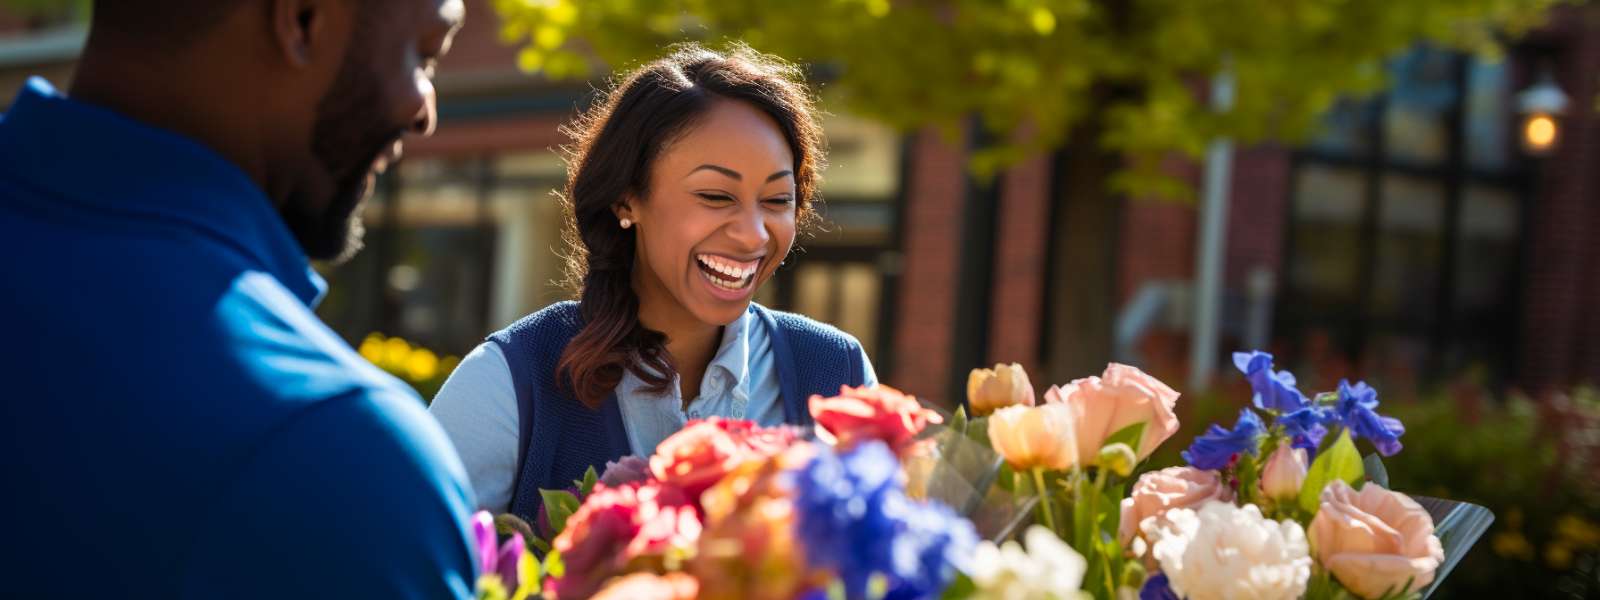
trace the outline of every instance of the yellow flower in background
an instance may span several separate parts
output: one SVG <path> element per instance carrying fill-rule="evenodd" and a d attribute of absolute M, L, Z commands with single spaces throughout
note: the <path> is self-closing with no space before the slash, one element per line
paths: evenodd
<path fill-rule="evenodd" d="M 1496 534 L 1491 540 L 1491 547 L 1496 554 L 1504 558 L 1528 561 L 1532 559 L 1534 552 L 1533 547 L 1520 532 L 1511 531 Z"/>
<path fill-rule="evenodd" d="M 400 337 L 390 337 L 374 332 L 364 338 L 358 349 L 361 356 L 381 369 L 409 382 L 427 397 L 437 390 L 437 385 L 459 365 L 461 359 L 456 356 L 440 356 L 430 349 L 414 345 Z"/>
<path fill-rule="evenodd" d="M 418 348 L 411 351 L 404 364 L 406 372 L 410 379 L 417 381 L 425 381 L 433 378 L 438 374 L 439 361 L 436 355 L 430 350 L 423 348 Z"/>
<path fill-rule="evenodd" d="M 383 343 L 382 354 L 383 358 L 379 365 L 392 370 L 405 364 L 411 353 L 412 349 L 411 345 L 403 339 L 398 337 L 392 337 Z"/>
<path fill-rule="evenodd" d="M 1567 514 L 1562 516 L 1556 524 L 1556 530 L 1558 537 L 1579 548 L 1587 548 L 1600 547 L 1600 527 L 1576 515 Z"/>
<path fill-rule="evenodd" d="M 383 346 L 384 338 L 381 334 L 373 333 L 367 336 L 360 345 L 358 351 L 362 357 L 376 365 L 380 363 L 383 357 Z"/>

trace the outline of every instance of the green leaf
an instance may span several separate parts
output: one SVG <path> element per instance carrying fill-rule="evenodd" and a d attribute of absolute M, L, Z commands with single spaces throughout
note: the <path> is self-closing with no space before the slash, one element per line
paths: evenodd
<path fill-rule="evenodd" d="M 945 590 L 941 597 L 946 600 L 958 600 L 973 597 L 977 591 L 975 583 L 966 575 L 958 572 L 955 579 Z"/>
<path fill-rule="evenodd" d="M 564 530 L 567 519 L 578 509 L 581 504 L 577 497 L 569 492 L 558 490 L 539 490 L 552 528 L 557 534 Z"/>
<path fill-rule="evenodd" d="M 964 406 L 958 406 L 950 421 L 949 428 L 963 435 L 967 432 L 969 420 Z"/>
<path fill-rule="evenodd" d="M 1386 468 L 1380 456 L 1376 454 L 1367 454 L 1363 460 L 1363 464 L 1366 478 L 1370 481 L 1386 489 L 1392 489 L 1390 485 L 1389 478 Z"/>
<path fill-rule="evenodd" d="M 591 492 L 598 479 L 596 471 L 591 464 L 580 481 L 574 481 L 579 490 L 578 497 L 587 497 Z"/>
<path fill-rule="evenodd" d="M 1137 454 L 1141 446 L 1142 437 L 1147 424 L 1144 422 L 1139 422 L 1120 429 L 1107 438 L 1102 444 L 1102 448 L 1117 443 L 1123 443 L 1129 446 Z"/>
<path fill-rule="evenodd" d="M 1341 431 L 1339 439 L 1330 447 L 1318 456 L 1309 469 L 1299 496 L 1299 507 L 1309 515 L 1314 515 L 1318 509 L 1320 496 L 1325 486 L 1336 480 L 1341 480 L 1354 486 L 1363 477 L 1362 459 L 1347 431 Z"/>

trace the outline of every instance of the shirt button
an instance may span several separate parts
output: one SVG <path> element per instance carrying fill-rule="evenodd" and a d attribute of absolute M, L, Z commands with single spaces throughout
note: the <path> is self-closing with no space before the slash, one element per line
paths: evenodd
<path fill-rule="evenodd" d="M 690 410 L 688 416 L 692 419 L 700 419 L 700 414 L 698 410 Z"/>

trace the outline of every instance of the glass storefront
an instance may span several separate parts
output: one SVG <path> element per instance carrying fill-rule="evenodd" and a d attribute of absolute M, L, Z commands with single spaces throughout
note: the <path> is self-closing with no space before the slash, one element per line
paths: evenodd
<path fill-rule="evenodd" d="M 1415 381 L 1451 376 L 1468 369 L 1504 376 L 1515 345 L 1515 310 L 1524 190 L 1508 134 L 1510 89 L 1506 63 L 1422 47 L 1390 63 L 1390 91 L 1375 98 L 1343 101 L 1327 118 L 1323 134 L 1296 154 L 1289 229 L 1285 249 L 1285 287 L 1279 297 L 1277 333 L 1287 349 L 1299 356 L 1322 351 L 1338 355 L 1363 376 Z"/>

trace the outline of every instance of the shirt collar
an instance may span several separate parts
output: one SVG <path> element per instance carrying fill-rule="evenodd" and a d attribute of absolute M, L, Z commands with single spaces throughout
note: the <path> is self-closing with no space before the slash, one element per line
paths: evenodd
<path fill-rule="evenodd" d="M 747 396 L 746 381 L 748 375 L 750 347 L 748 333 L 755 314 L 747 309 L 738 319 L 724 327 L 721 343 L 708 369 L 708 373 L 720 371 L 728 379 L 728 383 L 737 395 Z"/>
<path fill-rule="evenodd" d="M 25 84 L 7 114 L 0 118 L 0 172 L 21 184 L 51 194 L 54 200 L 111 217 L 172 223 L 231 245 L 281 282 L 303 302 L 314 306 L 326 290 L 326 282 L 313 271 L 306 256 L 261 188 L 236 165 L 191 139 L 132 120 L 108 110 L 65 97 L 43 78 L 33 77 Z"/>

